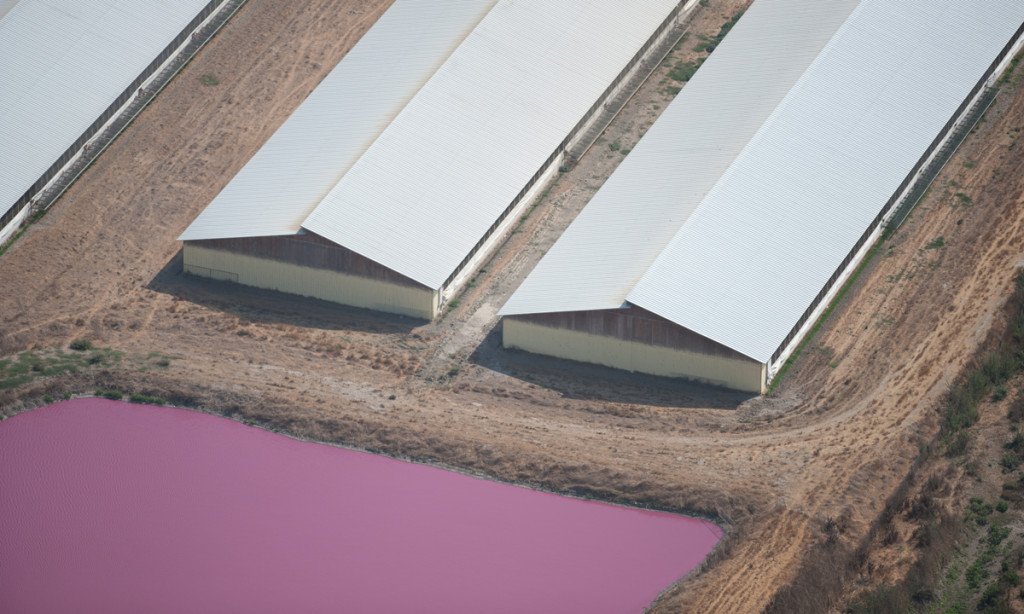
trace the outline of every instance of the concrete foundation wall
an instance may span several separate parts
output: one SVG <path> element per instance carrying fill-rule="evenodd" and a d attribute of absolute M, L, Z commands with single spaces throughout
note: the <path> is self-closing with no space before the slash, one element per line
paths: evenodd
<path fill-rule="evenodd" d="M 1024 45 L 1024 24 L 1005 48 L 1002 57 L 995 60 L 991 68 L 991 74 L 980 81 L 973 94 L 969 95 L 938 139 L 925 153 L 906 181 L 893 196 L 850 255 L 841 269 L 813 304 L 813 309 L 806 314 L 770 362 L 768 368 L 767 378 L 770 383 L 841 290 L 843 286 L 874 246 L 900 209 L 903 202 L 915 189 L 917 183 L 924 182 L 927 187 L 959 146 L 959 141 L 950 142 L 956 138 L 966 138 L 964 133 L 957 135 L 957 131 L 965 121 L 976 121 L 977 117 L 971 119 L 972 109 L 983 102 L 985 95 L 985 86 L 993 87 Z M 901 219 L 894 225 L 897 229 L 903 223 Z M 923 192 L 914 199 L 914 203 L 923 197 Z M 949 147 L 953 147 L 952 151 L 945 151 Z M 931 167 L 939 163 L 937 168 Z"/>
<path fill-rule="evenodd" d="M 246 0 L 211 0 L 186 27 L 154 60 L 111 104 L 43 174 L 6 212 L 0 212 L 0 244 L 12 237 L 32 212 L 48 209 L 110 144 L 138 114 L 212 37 Z M 0 18 L 16 4 L 15 0 L 0 6 Z M 0 207 L 6 207 L 9 203 L 2 203 Z"/>
<path fill-rule="evenodd" d="M 698 353 L 690 351 L 545 326 L 506 317 L 503 321 L 503 345 L 507 348 L 515 348 L 535 353 L 653 375 L 684 378 L 759 394 L 764 393 L 765 365 L 752 360 L 742 360 Z"/>
<path fill-rule="evenodd" d="M 662 40 L 670 35 L 675 24 L 689 18 L 698 0 L 682 0 L 676 14 L 665 21 L 664 27 L 654 32 L 649 40 L 630 64 L 622 70 L 588 112 L 580 120 L 534 177 L 525 187 L 526 191 L 513 201 L 496 224 L 476 247 L 469 257 L 445 284 L 441 291 L 441 300 L 443 304 L 459 293 L 467 282 L 507 238 L 529 207 L 557 176 L 559 169 L 565 161 L 565 154 L 568 149 L 577 145 L 580 140 L 588 137 L 588 133 L 595 123 L 602 120 L 610 121 L 601 111 L 601 107 L 607 104 L 622 93 L 625 88 L 632 87 L 634 92 L 642 84 L 630 81 L 637 72 L 645 70 L 643 63 Z"/>
<path fill-rule="evenodd" d="M 13 217 L 13 218 L 0 229 L 0 245 L 2 245 L 16 234 L 24 220 L 28 217 L 32 207 L 25 206 L 17 213 Z"/>
<path fill-rule="evenodd" d="M 348 305 L 430 320 L 436 316 L 438 308 L 438 293 L 425 288 L 418 288 L 316 268 L 305 267 L 294 264 L 212 249 L 185 242 L 184 247 L 184 272 L 203 277 L 236 282 L 244 285 L 290 293 Z"/>

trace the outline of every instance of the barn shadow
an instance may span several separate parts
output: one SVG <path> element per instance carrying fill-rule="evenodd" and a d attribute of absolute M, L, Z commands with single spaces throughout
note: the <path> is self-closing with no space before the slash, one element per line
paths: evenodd
<path fill-rule="evenodd" d="M 207 279 L 183 272 L 183 252 L 180 248 L 175 255 L 153 278 L 146 286 L 150 290 L 235 316 L 250 322 L 266 324 L 284 324 L 298 327 L 331 330 L 344 330 L 383 334 L 407 334 L 428 322 L 424 320 L 346 306 L 326 301 L 246 286 L 232 282 Z"/>
<path fill-rule="evenodd" d="M 635 373 L 612 368 L 503 348 L 501 344 L 501 324 L 493 328 L 484 340 L 469 357 L 469 362 L 483 368 L 504 374 L 524 382 L 555 391 L 570 399 L 645 405 L 673 408 L 735 409 L 744 402 L 759 395 L 686 380 Z"/>

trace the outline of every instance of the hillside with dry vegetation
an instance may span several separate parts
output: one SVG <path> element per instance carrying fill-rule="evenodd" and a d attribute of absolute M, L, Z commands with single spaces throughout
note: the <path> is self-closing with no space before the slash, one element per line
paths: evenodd
<path fill-rule="evenodd" d="M 904 226 L 883 241 L 775 391 L 764 398 L 501 350 L 496 311 L 675 95 L 748 1 L 712 0 L 699 10 L 681 42 L 578 164 L 561 175 L 450 310 L 435 323 L 425 323 L 184 276 L 177 237 L 385 9 L 384 0 L 298 0 L 294 2 L 249 2 L 49 212 L 0 257 L 0 414 L 9 415 L 67 394 L 127 395 L 201 409 L 304 438 L 372 450 L 548 490 L 716 517 L 729 533 L 702 571 L 672 586 L 653 607 L 660 612 L 826 611 L 909 598 L 914 604 L 1020 603 L 1013 574 L 1019 574 L 1021 493 L 1018 433 L 1021 375 L 991 376 L 985 361 L 1014 331 L 1009 304 L 1024 252 L 1024 156 L 1017 142 L 1024 127 L 1024 88 L 1015 74 Z M 949 409 L 964 400 L 964 416 Z"/>

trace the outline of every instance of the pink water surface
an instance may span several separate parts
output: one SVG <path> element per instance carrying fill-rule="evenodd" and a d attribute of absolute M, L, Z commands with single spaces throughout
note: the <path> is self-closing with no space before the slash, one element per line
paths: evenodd
<path fill-rule="evenodd" d="M 562 497 L 369 454 L 298 441 L 224 419 L 184 410 L 127 404 L 100 399 L 79 399 L 24 413 L 0 423 L 0 613 L 247 612 L 467 613 L 472 612 L 641 612 L 663 589 L 698 564 L 718 541 L 722 531 L 707 521 Z"/>

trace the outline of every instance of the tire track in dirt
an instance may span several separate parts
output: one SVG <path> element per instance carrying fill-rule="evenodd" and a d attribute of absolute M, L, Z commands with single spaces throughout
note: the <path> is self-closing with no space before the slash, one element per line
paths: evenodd
<path fill-rule="evenodd" d="M 1006 146 L 997 138 L 1024 115 L 1024 95 L 1018 90 L 1007 107 L 990 114 L 992 125 L 983 127 L 936 181 L 937 187 L 952 180 L 975 201 L 977 232 L 958 238 L 963 212 L 942 203 L 942 193 L 931 195 L 895 242 L 905 253 L 876 262 L 856 296 L 832 318 L 815 345 L 844 347 L 844 362 L 826 374 L 819 364 L 815 378 L 793 383 L 804 390 L 821 389 L 802 404 L 805 410 L 825 400 L 840 407 L 811 418 L 793 414 L 760 436 L 725 437 L 727 443 L 745 446 L 785 445 L 831 447 L 836 453 L 820 455 L 806 467 L 791 497 L 806 501 L 802 542 L 807 540 L 811 523 L 851 511 L 856 533 L 862 534 L 892 487 L 902 478 L 915 453 L 913 438 L 917 431 L 933 432 L 935 409 L 946 389 L 987 334 L 1011 287 L 1016 267 L 1020 265 L 1020 251 L 1006 248 L 1024 245 L 1024 201 L 1021 197 L 1024 155 L 1006 155 Z M 706 597 L 696 594 L 681 602 L 695 610 L 722 611 L 755 611 L 765 606 L 772 591 L 752 590 L 748 570 L 737 567 L 738 562 L 758 558 L 794 543 L 794 536 L 759 527 L 746 539 L 762 545 L 761 554 L 739 553 L 694 586 L 695 594 L 704 583 L 713 584 Z M 885 348 L 899 342 L 910 359 L 885 364 L 881 376 L 871 388 L 844 405 L 829 394 Z M 865 334 L 865 302 L 883 311 L 903 310 L 917 316 L 895 343 L 879 333 Z M 936 236 L 947 236 L 947 248 L 925 269 L 917 286 L 898 288 L 891 280 L 897 266 L 910 266 Z M 723 601 L 721 595 L 727 593 L 751 595 L 744 600 Z M 1011 179 L 1009 183 L 991 180 L 993 174 Z M 873 496 L 855 496 L 867 489 Z M 793 429 L 796 420 L 809 420 Z M 785 579 L 768 585 L 778 587 Z M 858 379 L 872 381 L 864 374 Z"/>
<path fill-rule="evenodd" d="M 733 551 L 704 574 L 686 580 L 667 594 L 657 611 L 758 611 L 796 571 L 803 553 L 820 535 L 825 517 L 849 514 L 848 541 L 863 534 L 917 451 L 917 439 L 934 431 L 934 404 L 993 321 L 1024 243 L 1024 161 L 1008 135 L 1024 115 L 1024 95 L 1017 84 L 1000 95 L 986 121 L 958 153 L 918 211 L 876 258 L 797 363 L 777 395 L 732 409 L 739 399 L 724 392 L 539 359 L 503 364 L 508 357 L 495 350 L 492 363 L 466 364 L 457 376 L 433 384 L 407 374 L 432 357 L 473 350 L 477 337 L 454 338 L 450 332 L 475 315 L 477 306 L 500 303 L 549 243 L 544 231 L 565 224 L 593 191 L 594 174 L 578 168 L 564 176 L 498 255 L 458 309 L 436 324 L 425 326 L 274 294 L 166 275 L 158 291 L 146 287 L 179 250 L 176 237 L 322 77 L 371 18 L 345 13 L 350 6 L 380 11 L 386 2 L 251 2 L 57 204 L 0 262 L 0 354 L 60 344 L 80 334 L 125 351 L 157 351 L 182 357 L 165 373 L 112 373 L 122 387 L 197 396 L 206 407 L 294 434 L 453 466 L 510 481 L 676 510 L 701 510 L 735 519 Z M 608 137 L 640 132 L 655 109 L 648 105 Z M 608 166 L 616 162 L 600 143 L 588 155 Z M 199 74 L 216 74 L 222 83 L 212 88 L 197 86 Z M 948 244 L 941 250 L 921 249 L 941 234 Z M 974 199 L 970 207 L 956 205 L 957 190 Z M 711 13 L 710 27 L 718 28 L 725 15 Z M 474 327 L 492 326 L 485 311 Z"/>
<path fill-rule="evenodd" d="M 694 60 L 701 55 L 692 48 L 695 41 L 713 38 L 725 20 L 749 4 L 749 0 L 724 0 L 716 3 L 714 10 L 697 11 L 690 19 L 688 30 L 682 41 L 652 73 L 572 169 L 555 177 L 519 225 L 482 268 L 473 283 L 458 296 L 459 305 L 434 324 L 423 329 L 422 334 L 430 336 L 438 349 L 424 360 L 419 377 L 429 383 L 445 379 L 450 370 L 465 360 L 480 347 L 498 323 L 497 312 L 615 169 L 627 151 L 632 149 L 676 93 L 666 86 L 668 73 L 677 62 Z M 614 151 L 605 147 L 610 141 L 620 144 Z"/>
<path fill-rule="evenodd" d="M 34 228 L 12 247 L 0 268 L 0 277 L 18 298 L 34 294 L 60 301 L 62 313 L 49 317 L 41 307 L 47 302 L 19 300 L 17 306 L 2 308 L 4 325 L 0 335 L 0 352 L 14 351 L 22 340 L 45 334 L 53 325 L 63 326 L 69 312 L 102 328 L 102 316 L 120 297 L 134 294 L 177 250 L 176 236 L 227 182 L 390 3 L 386 0 L 354 2 L 341 1 L 294 3 L 280 2 L 248 3 L 150 105 Z M 213 87 L 201 86 L 198 77 L 204 74 L 216 75 L 220 83 Z M 63 335 L 62 340 L 90 329 L 87 324 Z M 85 263 L 92 265 L 92 274 L 79 274 Z M 107 268 L 114 276 L 96 273 Z"/>

